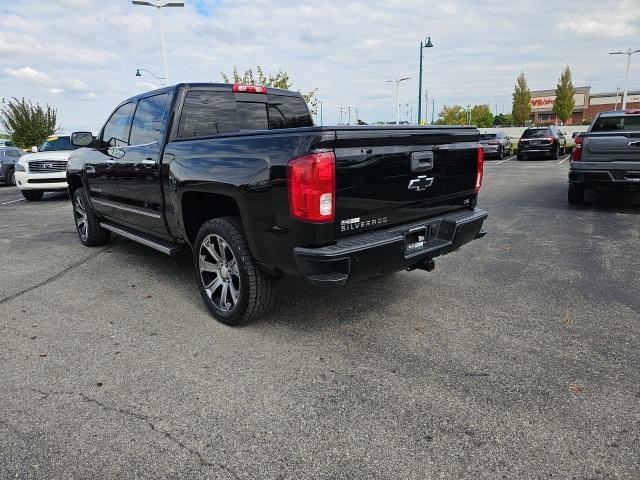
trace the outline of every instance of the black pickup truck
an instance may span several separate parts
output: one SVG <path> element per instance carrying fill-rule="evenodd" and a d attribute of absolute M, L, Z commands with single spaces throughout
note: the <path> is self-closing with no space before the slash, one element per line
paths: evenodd
<path fill-rule="evenodd" d="M 434 259 L 484 235 L 482 227 L 488 213 L 475 207 L 483 173 L 483 152 L 476 127 L 315 127 L 307 105 L 298 93 L 263 87 L 206 83 L 190 83 L 168 87 L 131 98 L 117 106 L 96 138 L 89 132 L 74 132 L 71 142 L 80 147 L 69 159 L 67 175 L 75 222 L 81 242 L 87 246 L 105 244 L 113 232 L 168 254 L 191 248 L 200 290 L 209 311 L 221 322 L 233 325 L 264 313 L 273 299 L 274 280 L 286 275 L 299 276 L 316 285 L 334 285 L 405 269 L 433 269 Z"/>

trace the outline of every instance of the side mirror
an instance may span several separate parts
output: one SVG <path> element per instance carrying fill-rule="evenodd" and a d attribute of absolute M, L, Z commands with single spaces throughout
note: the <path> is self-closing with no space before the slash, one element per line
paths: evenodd
<path fill-rule="evenodd" d="M 38 151 L 38 147 L 36 146 L 32 146 L 31 148 L 31 152 L 33 153 L 37 153 Z"/>
<path fill-rule="evenodd" d="M 94 138 L 91 132 L 73 132 L 71 135 L 71 141 L 72 145 L 80 147 L 85 147 L 89 146 L 93 142 Z"/>

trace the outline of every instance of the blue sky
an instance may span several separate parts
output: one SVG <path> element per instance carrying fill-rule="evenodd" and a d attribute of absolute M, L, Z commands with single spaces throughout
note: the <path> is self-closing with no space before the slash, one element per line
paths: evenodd
<path fill-rule="evenodd" d="M 171 81 L 220 81 L 220 72 L 262 65 L 266 71 L 286 70 L 291 76 L 294 88 L 307 91 L 317 87 L 324 104 L 324 124 L 336 123 L 340 106 L 357 107 L 363 121 L 392 120 L 395 114 L 395 86 L 384 81 L 399 76 L 412 78 L 401 85 L 401 104 L 408 104 L 416 117 L 418 90 L 418 53 L 420 40 L 429 34 L 435 46 L 425 52 L 424 86 L 440 111 L 441 105 L 487 103 L 500 112 L 510 110 L 512 89 L 518 72 L 525 71 L 532 89 L 553 88 L 563 68 L 570 64 L 576 86 L 591 85 L 594 92 L 613 91 L 624 83 L 625 58 L 609 56 L 609 51 L 640 47 L 640 0 L 491 1 L 487 0 L 312 0 L 250 0 L 185 0 L 186 7 L 167 9 L 164 14 Z M 132 6 L 129 0 L 18 0 L 0 3 L 0 93 L 1 97 L 22 97 L 58 107 L 60 123 L 66 130 L 99 129 L 113 107 L 122 99 L 162 84 L 149 75 L 135 77 L 135 68 L 147 68 L 159 76 L 163 75 L 158 18 L 153 8 Z M 632 65 L 631 88 L 640 89 L 640 53 Z"/>

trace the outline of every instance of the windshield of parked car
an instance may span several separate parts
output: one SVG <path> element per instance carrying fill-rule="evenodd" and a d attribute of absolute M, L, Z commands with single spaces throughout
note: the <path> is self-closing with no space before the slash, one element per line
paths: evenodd
<path fill-rule="evenodd" d="M 622 131 L 640 131 L 640 115 L 618 115 L 614 116 L 602 116 L 596 119 L 592 128 L 592 132 Z"/>
<path fill-rule="evenodd" d="M 522 138 L 540 138 L 549 137 L 552 135 L 550 129 L 528 129 L 523 133 Z"/>
<path fill-rule="evenodd" d="M 40 152 L 53 151 L 74 150 L 80 148 L 71 144 L 70 137 L 55 136 L 51 136 L 42 144 L 38 150 Z"/>
<path fill-rule="evenodd" d="M 481 134 L 480 136 L 480 140 L 490 140 L 495 139 L 497 138 L 497 134 Z"/>

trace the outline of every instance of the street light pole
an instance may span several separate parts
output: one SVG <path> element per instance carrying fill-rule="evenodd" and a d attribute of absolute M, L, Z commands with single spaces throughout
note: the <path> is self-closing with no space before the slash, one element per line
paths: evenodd
<path fill-rule="evenodd" d="M 629 49 L 625 52 L 621 51 L 609 53 L 612 55 L 627 55 L 626 77 L 625 80 L 625 88 L 623 93 L 622 108 L 623 112 L 626 108 L 627 99 L 628 93 L 629 79 L 631 56 L 636 53 L 640 52 L 640 49 L 633 51 Z"/>
<path fill-rule="evenodd" d="M 422 88 L 423 66 L 423 48 L 430 48 L 434 46 L 428 36 L 426 40 L 420 42 L 419 77 L 419 84 L 418 107 L 418 126 L 421 122 L 422 106 Z"/>
<path fill-rule="evenodd" d="M 166 48 L 163 13 L 161 9 L 168 7 L 184 7 L 184 2 L 168 2 L 161 5 L 160 0 L 155 0 L 155 4 L 149 1 L 137 0 L 132 0 L 132 5 L 149 6 L 156 8 L 158 12 L 158 16 L 160 27 L 161 47 L 165 74 L 164 78 L 167 85 L 169 84 L 169 74 Z"/>
<path fill-rule="evenodd" d="M 386 83 L 393 82 L 397 83 L 396 84 L 396 125 L 399 125 L 400 121 L 399 119 L 400 117 L 400 109 L 399 90 L 399 86 L 400 82 L 410 79 L 410 77 L 406 77 L 398 79 L 397 77 L 393 80 L 387 80 Z"/>

